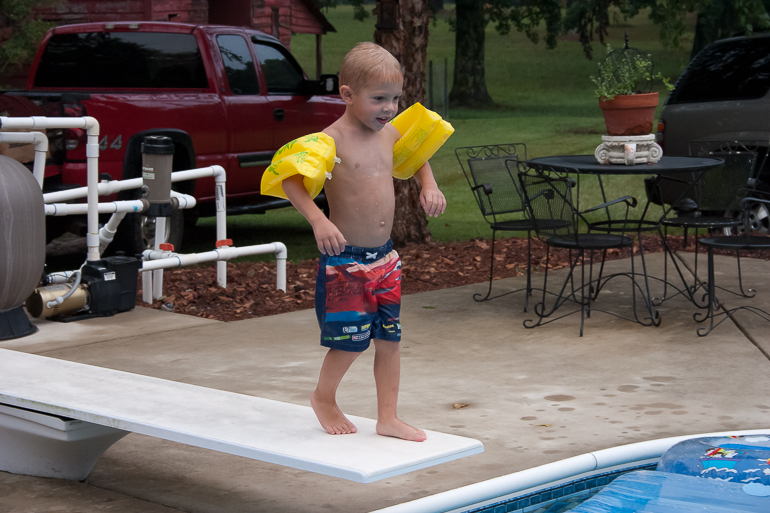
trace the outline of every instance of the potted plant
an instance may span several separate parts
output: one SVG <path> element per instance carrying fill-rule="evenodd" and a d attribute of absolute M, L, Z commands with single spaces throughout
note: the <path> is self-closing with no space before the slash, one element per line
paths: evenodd
<path fill-rule="evenodd" d="M 658 92 L 651 92 L 654 79 L 660 79 L 668 90 L 673 90 L 673 85 L 659 73 L 653 74 L 654 67 L 650 55 L 628 46 L 628 39 L 626 38 L 625 48 L 613 51 L 607 46 L 608 55 L 599 65 L 599 75 L 590 77 L 597 87 L 596 92 L 609 136 L 631 136 L 646 135 L 652 132 L 655 110 L 659 101 Z"/>

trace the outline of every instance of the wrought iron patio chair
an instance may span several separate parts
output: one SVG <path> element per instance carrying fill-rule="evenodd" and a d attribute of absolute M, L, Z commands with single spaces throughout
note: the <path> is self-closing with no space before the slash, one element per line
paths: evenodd
<path fill-rule="evenodd" d="M 740 207 L 744 214 L 744 228 L 740 234 L 700 239 L 701 244 L 707 248 L 707 278 L 706 291 L 707 307 L 705 313 L 695 312 L 694 319 L 699 322 L 709 320 L 709 326 L 697 328 L 698 336 L 706 336 L 728 318 L 732 318 L 737 311 L 749 311 L 770 322 L 770 313 L 751 305 L 744 305 L 733 308 L 727 308 L 716 298 L 716 290 L 713 253 L 715 249 L 734 250 L 737 255 L 740 251 L 755 250 L 765 250 L 770 249 L 770 237 L 752 234 L 748 212 L 754 204 L 761 204 L 770 207 L 770 200 L 754 196 L 747 196 L 740 201 Z M 724 317 L 715 323 L 715 319 L 720 316 Z"/>
<path fill-rule="evenodd" d="M 593 252 L 634 246 L 634 239 L 626 235 L 613 233 L 580 233 L 581 222 L 587 224 L 584 214 L 601 211 L 614 205 L 621 205 L 626 213 L 637 204 L 633 197 L 625 196 L 579 212 L 571 198 L 575 181 L 562 173 L 577 173 L 577 170 L 556 169 L 534 162 L 518 162 L 518 175 L 525 198 L 528 215 L 533 224 L 537 236 L 546 243 L 545 271 L 542 300 L 533 307 L 538 320 L 529 319 L 524 321 L 524 326 L 531 329 L 579 312 L 581 316 L 580 336 L 583 335 L 585 318 L 590 316 L 592 311 L 598 311 L 645 325 L 658 325 L 660 321 L 657 313 L 643 320 L 636 313 L 636 295 L 638 286 L 635 281 L 634 260 L 632 251 L 631 273 L 619 273 L 631 280 L 633 319 L 611 311 L 595 309 L 592 291 L 602 278 L 593 279 Z M 549 309 L 546 304 L 551 248 L 569 249 L 569 266 L 568 274 Z M 551 318 L 554 313 L 568 302 L 578 304 L 579 308 L 559 316 Z M 576 284 L 576 268 L 581 262 L 580 282 Z M 586 265 L 589 271 L 588 282 L 585 276 Z M 585 262 L 585 252 L 589 252 L 589 261 Z"/>
<path fill-rule="evenodd" d="M 712 231 L 732 229 L 742 224 L 741 218 L 731 213 L 737 212 L 740 201 L 750 186 L 754 177 L 757 160 L 757 151 L 749 150 L 744 143 L 737 141 L 720 142 L 716 141 L 695 141 L 690 144 L 691 156 L 705 156 L 723 159 L 725 165 L 700 173 L 695 173 L 682 176 L 655 176 L 645 181 L 650 201 L 664 205 L 664 214 L 660 220 L 661 236 L 664 246 L 664 287 L 663 296 L 657 299 L 658 304 L 679 294 L 685 294 L 694 304 L 699 305 L 694 292 L 701 286 L 697 278 L 699 241 L 698 232 L 703 229 Z M 684 229 L 686 246 L 688 230 L 693 229 L 695 233 L 694 281 L 689 285 L 669 245 L 667 236 L 669 227 Z M 670 258 L 683 284 L 683 288 L 673 287 L 668 281 L 668 262 Z M 737 255 L 740 295 L 750 297 L 754 291 L 745 292 L 740 277 L 740 256 Z M 678 291 L 668 297 L 668 289 L 670 285 Z"/>
<path fill-rule="evenodd" d="M 477 301 L 484 301 L 501 297 L 513 293 L 525 291 L 526 297 L 523 311 L 527 311 L 529 298 L 532 294 L 531 279 L 531 234 L 533 230 L 532 223 L 525 216 L 522 196 L 516 176 L 510 174 L 506 165 L 506 159 L 526 159 L 526 145 L 522 143 L 509 143 L 456 148 L 455 153 L 484 219 L 488 222 L 492 230 L 489 287 L 485 297 L 477 293 L 472 297 Z M 496 235 L 498 231 L 527 232 L 527 241 L 526 288 L 505 292 L 492 297 L 492 288 L 494 276 L 495 250 Z"/>

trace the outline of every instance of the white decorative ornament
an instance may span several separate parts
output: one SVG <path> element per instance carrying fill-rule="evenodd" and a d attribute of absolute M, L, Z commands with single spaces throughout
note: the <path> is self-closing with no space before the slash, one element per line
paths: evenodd
<path fill-rule="evenodd" d="M 595 157 L 600 164 L 614 164 L 629 165 L 655 163 L 659 161 L 663 155 L 662 148 L 656 143 L 654 134 L 649 134 L 640 136 L 602 136 L 603 143 L 598 146 L 595 151 Z"/>

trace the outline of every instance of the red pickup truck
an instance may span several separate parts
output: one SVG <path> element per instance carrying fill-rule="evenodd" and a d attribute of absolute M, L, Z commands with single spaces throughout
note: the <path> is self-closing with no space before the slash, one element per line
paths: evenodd
<path fill-rule="evenodd" d="M 49 30 L 36 54 L 25 90 L 5 93 L 29 104 L 30 112 L 17 112 L 12 115 L 91 116 L 100 122 L 100 173 L 108 173 L 113 180 L 141 177 L 141 142 L 146 135 L 166 135 L 174 141 L 174 171 L 221 164 L 227 171 L 228 213 L 263 213 L 269 209 L 287 206 L 289 202 L 259 195 L 261 176 L 276 150 L 296 137 L 324 129 L 344 112 L 344 104 L 337 94 L 336 75 L 323 76 L 319 82 L 309 80 L 295 59 L 277 39 L 258 31 L 243 28 L 156 22 L 115 22 L 62 26 Z M 86 133 L 80 130 L 64 130 L 48 134 L 51 154 L 46 167 L 44 188 L 45 192 L 86 185 Z M 180 247 L 184 229 L 193 226 L 197 217 L 214 214 L 214 181 L 210 179 L 174 184 L 179 191 L 194 195 L 199 201 L 195 211 L 175 211 L 165 238 Z M 124 219 L 112 247 L 134 254 L 153 244 L 154 220 L 133 213 Z M 49 241 L 71 227 L 61 223 L 68 218 L 49 218 L 48 237 Z M 134 200 L 139 191 L 129 191 L 118 198 Z"/>

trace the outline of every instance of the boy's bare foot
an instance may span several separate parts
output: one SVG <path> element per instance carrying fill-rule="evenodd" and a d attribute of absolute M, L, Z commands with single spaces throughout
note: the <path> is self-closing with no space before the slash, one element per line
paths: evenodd
<path fill-rule="evenodd" d="M 427 436 L 423 430 L 416 428 L 405 423 L 399 419 L 396 418 L 389 421 L 382 421 L 378 420 L 376 427 L 376 431 L 379 435 L 399 438 L 410 441 L 421 442 L 426 440 Z"/>
<path fill-rule="evenodd" d="M 350 434 L 355 433 L 357 429 L 354 424 L 349 421 L 344 415 L 335 402 L 331 403 L 325 403 L 317 399 L 315 390 L 310 397 L 311 405 L 319 421 L 324 429 L 330 434 Z"/>

